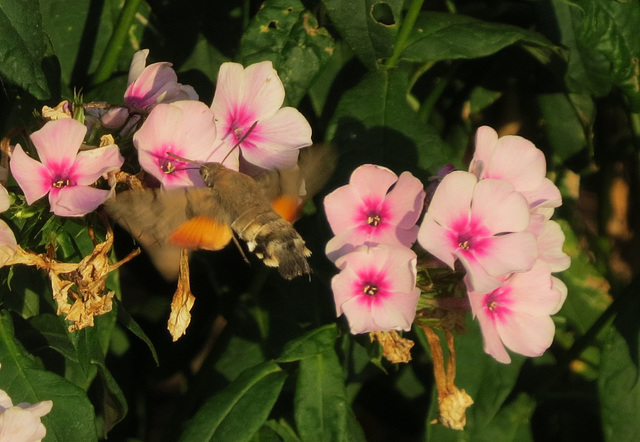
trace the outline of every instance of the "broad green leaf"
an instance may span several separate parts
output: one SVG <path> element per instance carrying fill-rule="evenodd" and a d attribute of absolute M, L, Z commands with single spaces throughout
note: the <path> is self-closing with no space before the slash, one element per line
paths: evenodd
<path fill-rule="evenodd" d="M 299 438 L 295 431 L 287 421 L 283 419 L 277 421 L 273 420 L 267 421 L 264 426 L 268 428 L 275 433 L 276 433 L 279 438 L 278 440 L 284 442 L 300 442 Z"/>
<path fill-rule="evenodd" d="M 266 421 L 284 383 L 286 375 L 275 362 L 269 361 L 244 371 L 227 387 L 212 397 L 201 407 L 193 418 L 188 424 L 180 439 L 185 442 L 212 441 L 220 442 L 225 441 L 249 441 Z"/>
<path fill-rule="evenodd" d="M 525 358 L 510 352 L 512 360 L 510 364 L 502 364 L 498 362 L 484 352 L 481 333 L 478 324 L 469 317 L 467 323 L 468 333 L 456 335 L 455 342 L 457 371 L 456 372 L 455 384 L 460 390 L 464 389 L 474 400 L 474 404 L 469 407 L 466 412 L 467 424 L 464 431 L 452 430 L 440 425 L 429 425 L 431 421 L 437 417 L 437 395 L 435 391 L 427 419 L 426 440 L 449 441 L 473 441 L 492 433 L 492 427 L 502 420 L 501 414 L 506 400 L 513 390 Z M 531 407 L 525 407 L 529 414 Z M 499 440 L 513 440 L 505 437 Z M 518 414 L 526 413 L 524 409 Z"/>
<path fill-rule="evenodd" d="M 35 97 L 42 100 L 50 98 L 50 93 L 45 75 L 41 67 L 45 56 L 46 46 L 46 36 L 43 31 L 41 14 L 38 0 L 4 0 L 0 5 L 0 74 L 10 81 L 24 89 Z"/>
<path fill-rule="evenodd" d="M 443 60 L 464 59 L 475 59 L 493 54 L 511 45 L 518 44 L 522 46 L 544 64 L 556 59 L 560 54 L 559 49 L 539 33 L 508 24 L 486 22 L 478 19 L 462 15 L 433 12 L 423 12 L 419 17 L 403 52 L 401 58 L 416 62 L 431 62 Z"/>
<path fill-rule="evenodd" d="M 124 394 L 120 387 L 109 371 L 104 363 L 98 363 L 100 386 L 98 390 L 102 408 L 102 438 L 106 438 L 109 431 L 119 422 L 125 417 L 128 411 L 128 405 Z"/>
<path fill-rule="evenodd" d="M 416 174 L 426 170 L 433 174 L 446 163 L 453 161 L 451 150 L 428 124 L 422 123 L 407 102 L 408 81 L 406 73 L 400 70 L 370 72 L 356 87 L 344 93 L 329 127 L 327 136 L 338 148 L 341 154 L 339 169 L 335 177 L 344 182 L 348 181 L 348 176 L 359 164 L 372 163 L 388 167 L 398 173 L 408 170 Z"/>
<path fill-rule="evenodd" d="M 602 424 L 605 440 L 610 441 L 616 441 L 635 440 L 640 432 L 640 421 L 637 416 L 640 408 L 640 384 L 638 380 L 640 360 L 640 320 L 640 297 L 637 296 L 640 289 L 640 280 L 636 279 L 621 295 L 618 307 L 618 315 L 609 330 L 602 352 L 602 361 L 598 383 L 602 417 Z"/>
<path fill-rule="evenodd" d="M 117 319 L 120 324 L 140 339 L 147 345 L 156 364 L 159 365 L 159 361 L 157 353 L 155 347 L 152 342 L 140 326 L 131 316 L 124 308 L 119 301 L 116 301 L 118 305 L 117 312 Z"/>
<path fill-rule="evenodd" d="M 285 86 L 286 92 L 286 105 L 296 106 L 306 93 L 316 77 L 333 53 L 333 39 L 327 30 L 318 26 L 315 16 L 305 8 L 300 0 L 267 0 L 262 4 L 260 9 L 243 35 L 240 50 L 240 60 L 246 66 L 250 64 L 266 60 L 271 60 Z"/>
<path fill-rule="evenodd" d="M 291 362 L 307 358 L 333 349 L 337 336 L 337 329 L 335 324 L 329 324 L 315 329 L 296 339 L 287 343 L 281 355 L 276 362 Z"/>
<path fill-rule="evenodd" d="M 374 0 L 322 0 L 331 20 L 344 40 L 348 43 L 358 58 L 370 69 L 377 68 L 381 60 L 392 55 L 394 44 L 402 18 L 402 10 L 403 2 L 399 0 L 388 0 L 384 1 Z"/>
<path fill-rule="evenodd" d="M 607 94 L 613 85 L 620 87 L 625 93 L 634 111 L 640 111 L 640 89 L 638 85 L 640 81 L 640 40 L 637 35 L 637 30 L 640 26 L 640 0 L 619 1 L 599 0 L 582 0 L 569 2 L 564 0 L 556 0 L 552 2 L 559 26 L 562 42 L 571 52 L 566 78 L 568 86 L 572 92 L 591 94 L 599 96 Z"/>
<path fill-rule="evenodd" d="M 48 431 L 45 441 L 58 441 L 63 442 L 73 440 L 92 441 L 97 440 L 95 428 L 93 407 L 84 390 L 52 372 L 43 370 L 36 361 L 15 338 L 11 315 L 3 309 L 0 313 L 0 358 L 2 365 L 0 372 L 0 389 L 4 390 L 11 396 L 14 403 L 27 402 L 32 404 L 45 400 L 53 400 L 53 406 L 52 411 L 41 419 Z"/>
<path fill-rule="evenodd" d="M 328 440 L 326 441 L 349 441 L 364 440 L 364 435 L 355 418 L 347 399 L 344 384 L 344 376 L 342 367 L 335 351 L 332 349 L 321 354 L 300 360 L 300 363 L 294 401 L 294 413 L 296 424 L 300 437 L 304 441 Z"/>

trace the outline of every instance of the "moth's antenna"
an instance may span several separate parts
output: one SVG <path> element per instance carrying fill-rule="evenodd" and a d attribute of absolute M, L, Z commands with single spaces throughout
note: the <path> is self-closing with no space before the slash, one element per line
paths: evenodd
<path fill-rule="evenodd" d="M 224 163 L 230 154 L 237 148 L 238 148 L 241 143 L 245 141 L 247 137 L 248 137 L 258 124 L 258 120 L 256 120 L 250 127 L 237 142 L 227 154 L 220 163 L 220 164 Z"/>
<path fill-rule="evenodd" d="M 198 164 L 197 161 L 192 160 L 182 157 L 171 152 L 166 152 L 167 155 L 175 158 L 181 161 L 193 164 Z"/>

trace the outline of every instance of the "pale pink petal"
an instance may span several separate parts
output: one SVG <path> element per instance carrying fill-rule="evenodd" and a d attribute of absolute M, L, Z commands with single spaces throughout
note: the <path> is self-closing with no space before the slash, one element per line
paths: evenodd
<path fill-rule="evenodd" d="M 50 170 L 54 173 L 61 173 L 71 166 L 82 143 L 86 134 L 87 129 L 84 125 L 73 119 L 61 119 L 48 122 L 39 130 L 31 134 L 30 138 L 37 150 L 40 161 Z"/>
<path fill-rule="evenodd" d="M 92 184 L 105 173 L 119 169 L 125 161 L 121 154 L 117 145 L 111 145 L 98 148 L 79 152 L 76 158 L 75 163 L 72 168 L 72 173 L 69 177 L 73 177 L 76 181 L 76 185 L 88 185 Z"/>
<path fill-rule="evenodd" d="M 514 186 L 516 190 L 521 192 L 535 189 L 539 186 L 546 173 L 546 161 L 543 153 L 532 143 L 528 140 L 519 136 L 504 136 L 499 139 L 490 163 L 485 171 L 485 178 L 494 178 L 508 181 Z"/>
<path fill-rule="evenodd" d="M 10 200 L 7 189 L 4 186 L 0 185 L 0 212 L 3 212 L 7 210 L 10 206 Z"/>
<path fill-rule="evenodd" d="M 177 83 L 177 76 L 175 72 L 172 68 L 172 64 L 168 62 L 159 62 L 147 66 L 138 78 L 128 86 L 124 96 L 127 105 L 140 109 L 145 109 L 161 101 L 162 98 L 170 88 L 176 87 Z"/>
<path fill-rule="evenodd" d="M 554 288 L 551 273 L 549 268 L 543 261 L 537 261 L 535 266 L 528 272 L 514 274 L 505 284 L 511 292 L 512 303 L 509 308 L 516 314 L 523 313 L 539 316 L 547 316 L 557 310 L 557 306 L 562 303 L 562 293 Z"/>
<path fill-rule="evenodd" d="M 441 225 L 456 230 L 467 225 L 468 221 L 473 194 L 477 181 L 476 177 L 472 173 L 461 171 L 454 171 L 444 177 L 442 181 L 437 188 L 429 207 L 428 212 L 435 221 Z"/>
<path fill-rule="evenodd" d="M 265 119 L 259 120 L 258 124 L 247 138 L 246 142 L 242 143 L 242 153 L 246 160 L 265 169 L 283 169 L 293 167 L 296 163 L 298 154 L 297 150 L 312 145 L 311 128 L 307 120 L 297 109 L 290 107 L 280 108 L 274 115 Z M 273 158 L 265 158 L 261 151 L 268 151 Z M 249 144 L 253 146 L 247 148 Z"/>
<path fill-rule="evenodd" d="M 200 101 L 177 101 L 170 104 L 170 106 L 176 107 L 182 111 L 179 121 L 180 123 L 176 128 L 176 132 L 168 139 L 176 145 L 182 147 L 183 152 L 189 153 L 191 159 L 200 161 L 210 156 L 216 139 L 216 128 L 214 115 L 210 108 Z M 161 125 L 161 119 L 155 123 Z"/>
<path fill-rule="evenodd" d="M 203 160 L 205 162 L 216 162 L 221 164 L 230 169 L 237 171 L 239 170 L 239 158 L 240 156 L 238 148 L 225 142 L 226 141 L 216 140 L 208 157 Z"/>
<path fill-rule="evenodd" d="M 126 123 L 128 118 L 130 114 L 129 109 L 122 107 L 117 107 L 109 110 L 109 111 L 102 115 L 100 119 L 103 126 L 108 129 L 116 129 L 122 127 Z"/>
<path fill-rule="evenodd" d="M 324 205 L 326 216 L 333 233 L 336 235 L 356 227 L 361 223 L 360 211 L 358 210 L 362 205 L 362 201 L 361 196 L 357 194 L 356 190 L 353 186 L 347 185 L 335 190 L 326 196 L 324 200 Z"/>
<path fill-rule="evenodd" d="M 34 442 L 39 441 L 45 437 L 46 433 L 46 429 L 41 422 L 39 417 L 36 417 L 31 413 L 19 407 L 13 407 L 0 414 L 0 442 Z"/>
<path fill-rule="evenodd" d="M 552 276 L 552 282 L 553 290 L 557 291 L 559 295 L 558 296 L 558 305 L 553 309 L 549 313 L 553 315 L 557 313 L 562 307 L 567 297 L 568 293 L 568 289 L 564 282 L 557 278 Z"/>
<path fill-rule="evenodd" d="M 334 297 L 334 301 L 336 309 L 336 315 L 339 316 L 344 313 L 342 307 L 345 302 L 354 297 L 360 295 L 358 288 L 357 290 L 356 282 L 358 278 L 353 268 L 348 267 L 341 269 L 341 272 L 334 276 L 331 281 L 331 284 Z"/>
<path fill-rule="evenodd" d="M 502 285 L 502 280 L 498 277 L 490 275 L 475 258 L 471 255 L 462 254 L 458 251 L 456 255 L 465 269 L 466 270 L 466 274 L 464 278 L 464 282 L 469 292 L 488 293 Z"/>
<path fill-rule="evenodd" d="M 522 191 L 530 206 L 533 209 L 540 207 L 551 208 L 559 207 L 562 203 L 562 198 L 559 189 L 552 181 L 547 178 L 543 178 L 541 181 L 539 186 L 534 189 Z"/>
<path fill-rule="evenodd" d="M 372 304 L 371 314 L 374 321 L 380 331 L 391 330 L 400 330 L 409 331 L 415 317 L 417 305 L 420 295 L 420 289 L 414 288 L 408 292 L 389 292 L 385 297 L 384 302 L 376 303 Z"/>
<path fill-rule="evenodd" d="M 4 390 L 0 389 L 0 407 L 5 408 L 9 408 L 13 406 L 13 402 L 12 402 L 11 398 Z"/>
<path fill-rule="evenodd" d="M 486 295 L 476 294 L 469 293 L 469 300 L 473 314 L 478 320 L 480 326 L 483 339 L 483 348 L 485 352 L 493 357 L 499 362 L 507 364 L 512 362 L 501 340 L 491 315 L 487 314 Z"/>
<path fill-rule="evenodd" d="M 149 49 L 144 49 L 138 51 L 133 55 L 129 70 L 127 86 L 128 86 L 140 77 L 146 66 L 146 60 L 149 53 Z"/>
<path fill-rule="evenodd" d="M 416 178 L 409 172 L 403 172 L 394 186 L 385 199 L 385 205 L 388 209 L 390 216 L 388 221 L 393 224 L 405 228 L 410 228 L 415 225 L 422 212 L 424 202 L 425 194 L 424 188 L 421 181 Z"/>
<path fill-rule="evenodd" d="M 539 258 L 548 264 L 552 272 L 558 272 L 563 271 L 569 268 L 571 263 L 570 257 L 562 250 L 565 240 L 565 236 L 559 224 L 551 220 L 544 223 L 544 229 L 537 238 L 538 254 Z"/>
<path fill-rule="evenodd" d="M 228 62 L 221 65 L 218 74 L 215 92 L 211 107 L 217 119 L 224 121 L 225 124 L 230 124 L 229 119 L 234 119 L 239 107 L 245 107 L 244 101 L 245 93 L 244 69 L 241 64 Z"/>
<path fill-rule="evenodd" d="M 494 129 L 488 126 L 483 126 L 477 129 L 475 140 L 475 152 L 468 171 L 472 173 L 479 179 L 483 179 L 487 167 L 490 163 L 498 141 L 498 135 Z"/>
<path fill-rule="evenodd" d="M 511 184 L 505 181 L 490 179 L 486 179 L 478 182 L 473 193 L 473 200 L 471 206 L 471 214 L 472 219 L 476 219 L 493 234 L 512 232 L 519 232 L 524 230 L 528 227 L 530 219 L 529 207 L 525 198 L 518 192 L 516 192 Z"/>
<path fill-rule="evenodd" d="M 549 347 L 553 341 L 555 330 L 555 326 L 550 316 L 536 316 L 521 312 L 505 316 L 505 321 L 496 321 L 496 327 L 503 342 L 506 347 L 515 352 L 526 356 L 533 357 L 542 355 Z"/>
<path fill-rule="evenodd" d="M 27 203 L 31 204 L 45 195 L 50 191 L 54 178 L 53 174 L 44 165 L 30 157 L 25 153 L 18 143 L 13 152 L 10 162 L 10 169 L 13 176 L 21 188 L 26 198 Z"/>
<path fill-rule="evenodd" d="M 49 413 L 53 407 L 53 403 L 50 399 L 45 401 L 42 401 L 32 405 L 26 404 L 19 404 L 17 405 L 27 410 L 34 416 L 39 418 Z"/>
<path fill-rule="evenodd" d="M 370 164 L 365 164 L 355 169 L 350 178 L 349 184 L 354 190 L 354 194 L 358 195 L 361 201 L 370 201 L 368 200 L 380 201 L 384 200 L 390 187 L 398 181 L 398 176 L 387 168 Z"/>
<path fill-rule="evenodd" d="M 254 109 L 257 119 L 262 121 L 274 115 L 283 104 L 285 96 L 285 89 L 276 71 L 273 67 L 271 61 L 265 61 L 249 65 L 244 72 L 246 93 L 245 98 L 245 104 L 249 107 Z"/>
<path fill-rule="evenodd" d="M 418 232 L 418 241 L 423 248 L 430 253 L 453 269 L 455 258 L 454 252 L 458 249 L 458 234 L 442 226 L 435 221 L 430 212 L 427 212 L 421 225 Z"/>
<path fill-rule="evenodd" d="M 537 247 L 535 237 L 529 232 L 518 232 L 509 234 L 494 236 L 490 238 L 485 238 L 475 243 L 472 252 L 480 265 L 491 275 L 498 276 L 514 272 L 523 272 L 531 269 L 535 263 L 537 255 Z"/>
<path fill-rule="evenodd" d="M 52 212 L 59 216 L 72 217 L 84 216 L 88 213 L 93 211 L 109 197 L 109 191 L 85 186 L 67 186 L 58 190 L 50 192 L 49 199 Z"/>

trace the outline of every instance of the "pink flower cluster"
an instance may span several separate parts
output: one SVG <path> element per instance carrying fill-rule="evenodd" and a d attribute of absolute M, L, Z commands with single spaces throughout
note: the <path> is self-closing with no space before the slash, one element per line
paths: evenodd
<path fill-rule="evenodd" d="M 170 63 L 155 63 L 145 67 L 148 49 L 135 54 L 130 68 L 129 85 L 124 96 L 126 107 L 117 107 L 102 115 L 102 123 L 106 128 L 119 129 L 121 135 L 135 129 L 141 118 L 147 117 L 133 136 L 133 144 L 137 149 L 139 165 L 166 188 L 205 185 L 196 167 L 179 158 L 200 162 L 219 162 L 232 169 L 253 172 L 263 169 L 281 169 L 296 166 L 299 148 L 311 145 L 311 128 L 304 116 L 294 108 L 282 107 L 285 95 L 284 87 L 270 61 L 261 62 L 245 68 L 236 63 L 224 63 L 220 68 L 215 96 L 210 107 L 199 101 L 193 88 L 179 83 Z M 20 145 L 16 145 L 10 164 L 11 171 L 30 204 L 48 194 L 52 212 L 60 216 L 82 216 L 94 210 L 108 198 L 110 192 L 92 186 L 99 177 L 120 168 L 124 161 L 116 145 L 90 149 L 81 148 L 87 129 L 83 124 L 68 118 L 49 122 L 30 136 L 40 161 L 28 156 Z"/>
<path fill-rule="evenodd" d="M 510 358 L 505 348 L 527 356 L 540 356 L 552 343 L 555 327 L 550 316 L 558 311 L 566 298 L 567 287 L 551 273 L 568 269 L 571 260 L 562 250 L 564 236 L 558 224 L 550 220 L 553 210 L 561 204 L 560 192 L 554 184 L 545 177 L 546 163 L 543 153 L 529 141 L 519 136 L 507 136 L 500 138 L 494 130 L 486 126 L 478 129 L 476 136 L 476 150 L 468 172 L 456 171 L 445 176 L 435 192 L 418 233 L 418 241 L 428 251 L 453 269 L 456 260 L 466 269 L 465 279 L 473 315 L 478 318 L 483 335 L 485 351 L 500 362 L 509 363 Z"/>
<path fill-rule="evenodd" d="M 327 196 L 324 201 L 326 215 L 335 237 L 328 242 L 325 252 L 341 271 L 331 280 L 338 317 L 344 313 L 354 334 L 373 331 L 400 330 L 409 330 L 414 319 L 420 291 L 416 286 L 416 254 L 410 248 L 416 240 L 418 229 L 416 223 L 421 215 L 425 194 L 422 183 L 407 171 L 399 176 L 388 169 L 374 165 L 362 165 L 352 173 L 349 184 L 339 188 Z"/>

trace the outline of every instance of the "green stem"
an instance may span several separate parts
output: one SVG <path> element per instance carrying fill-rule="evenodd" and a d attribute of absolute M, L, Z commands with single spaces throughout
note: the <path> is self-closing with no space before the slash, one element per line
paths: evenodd
<path fill-rule="evenodd" d="M 387 60 L 386 65 L 387 68 L 395 67 L 399 61 L 401 55 L 406 46 L 406 43 L 412 31 L 421 9 L 424 2 L 424 0 L 412 0 L 411 4 L 407 12 L 404 22 L 401 27 L 396 40 L 393 55 Z"/>
<path fill-rule="evenodd" d="M 115 70 L 118 59 L 128 35 L 129 30 L 138 10 L 141 0 L 126 0 L 117 23 L 113 32 L 97 69 L 94 73 L 90 81 L 89 86 L 95 86 L 109 79 Z"/>

